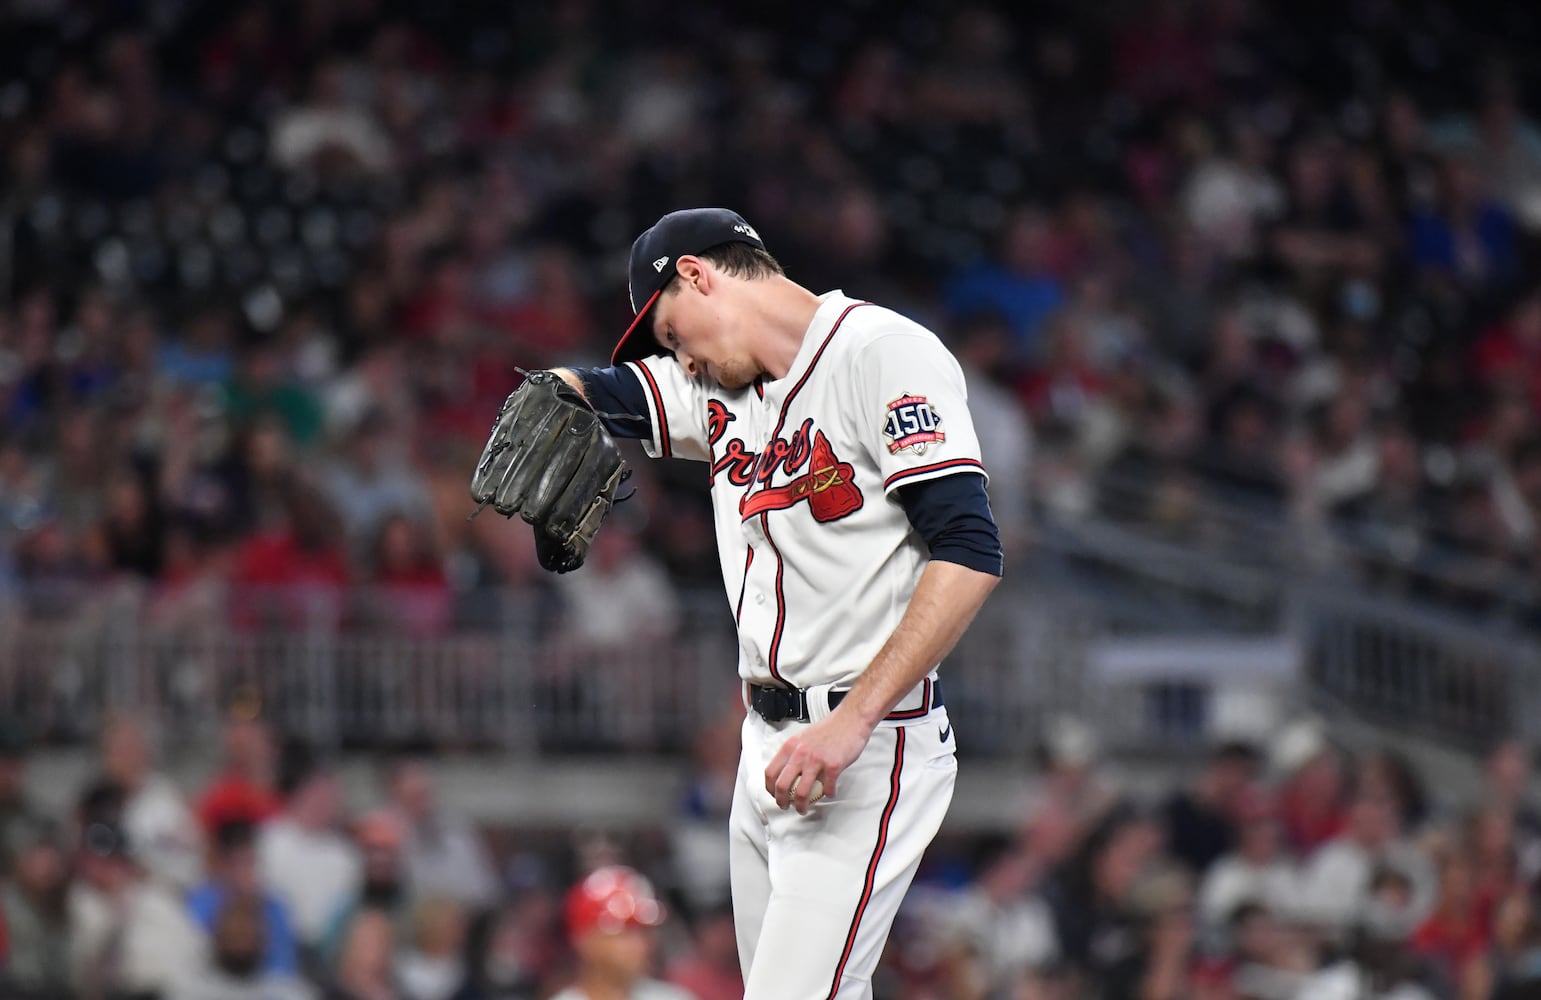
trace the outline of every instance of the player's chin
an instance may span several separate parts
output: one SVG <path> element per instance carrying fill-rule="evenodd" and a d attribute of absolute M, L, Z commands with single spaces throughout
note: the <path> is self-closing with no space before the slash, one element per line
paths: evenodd
<path fill-rule="evenodd" d="M 745 376 L 741 373 L 730 370 L 713 372 L 708 369 L 708 375 L 719 385 L 728 391 L 737 391 L 748 387 L 754 379 Z"/>

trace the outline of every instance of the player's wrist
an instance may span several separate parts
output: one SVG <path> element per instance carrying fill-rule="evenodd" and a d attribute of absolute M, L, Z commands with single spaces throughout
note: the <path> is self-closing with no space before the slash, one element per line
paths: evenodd
<path fill-rule="evenodd" d="M 888 709 L 878 704 L 873 704 L 870 696 L 864 697 L 854 688 L 834 711 L 834 715 L 845 713 L 847 717 L 855 721 L 869 734 L 876 729 L 877 725 L 888 714 Z"/>
<path fill-rule="evenodd" d="M 558 377 L 587 401 L 587 395 L 581 378 L 572 368 L 559 367 L 546 370 Z"/>

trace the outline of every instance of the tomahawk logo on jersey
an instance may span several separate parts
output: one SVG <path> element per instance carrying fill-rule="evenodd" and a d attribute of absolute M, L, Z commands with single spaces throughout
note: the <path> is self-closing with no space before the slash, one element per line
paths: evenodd
<path fill-rule="evenodd" d="M 905 484 L 957 473 L 984 474 L 960 368 L 933 333 L 887 309 L 833 292 L 824 297 L 788 375 L 736 391 L 690 377 L 666 356 L 628 362 L 645 387 L 653 433 L 645 448 L 651 456 L 688 458 L 710 463 L 715 527 L 725 583 L 739 623 L 741 676 L 755 683 L 797 686 L 852 684 L 896 627 L 929 554 L 893 493 Z M 926 696 L 924 684 L 900 704 L 900 710 L 921 708 Z"/>

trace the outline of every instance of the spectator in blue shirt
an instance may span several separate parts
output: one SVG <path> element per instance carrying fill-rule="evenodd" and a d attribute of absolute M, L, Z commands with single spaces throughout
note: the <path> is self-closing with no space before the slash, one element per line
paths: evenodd
<path fill-rule="evenodd" d="M 261 971 L 269 974 L 294 975 L 300 972 L 296 941 L 288 913 L 282 902 L 262 888 L 258 881 L 258 870 L 255 845 L 257 831 L 255 825 L 242 819 L 223 823 L 214 830 L 207 880 L 188 894 L 188 902 L 193 918 L 207 931 L 212 933 L 223 909 L 234 899 L 259 898 L 265 929 L 266 950 Z"/>
<path fill-rule="evenodd" d="M 946 306 L 955 318 L 993 311 L 1006 318 L 1013 336 L 1015 357 L 1023 360 L 1032 356 L 1043 324 L 1061 305 L 1066 297 L 1064 287 L 1053 266 L 1053 230 L 1051 220 L 1039 210 L 1023 207 L 1015 213 L 1003 234 L 997 259 L 984 261 L 960 271 L 946 287 Z"/>
<path fill-rule="evenodd" d="M 1414 264 L 1420 272 L 1442 276 L 1465 288 L 1476 290 L 1502 289 L 1518 277 L 1520 260 L 1517 229 L 1512 215 L 1500 203 L 1486 195 L 1472 159 L 1458 153 L 1447 158 L 1443 165 L 1440 203 L 1436 210 L 1415 211 L 1411 221 L 1410 246 Z"/>

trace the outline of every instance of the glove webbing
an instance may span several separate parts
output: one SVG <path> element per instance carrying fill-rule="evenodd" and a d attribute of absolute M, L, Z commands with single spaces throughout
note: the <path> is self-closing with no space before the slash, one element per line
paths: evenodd
<path fill-rule="evenodd" d="M 503 451 L 513 447 L 517 443 L 512 438 L 493 446 L 478 471 L 486 471 Z M 596 417 L 618 422 L 633 421 L 646 421 L 646 417 L 641 415 L 600 411 L 590 407 Z M 473 521 L 485 508 L 493 502 L 493 495 L 480 502 L 467 518 L 468 523 Z M 630 492 L 615 499 L 614 504 L 618 505 L 632 498 L 637 491 L 634 487 Z M 515 370 L 528 379 L 533 373 L 516 365 Z M 625 482 L 633 472 L 628 467 L 622 475 L 620 482 Z M 503 414 L 500 408 L 499 417 Z M 514 470 L 510 467 L 509 474 Z"/>

